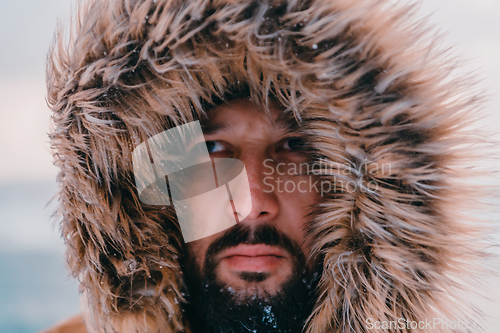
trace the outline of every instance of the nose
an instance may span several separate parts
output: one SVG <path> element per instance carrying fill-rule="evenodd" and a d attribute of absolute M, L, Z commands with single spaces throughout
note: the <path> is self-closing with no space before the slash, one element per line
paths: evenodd
<path fill-rule="evenodd" d="M 279 214 L 279 202 L 274 189 L 274 175 L 265 174 L 265 168 L 264 159 L 253 156 L 248 156 L 247 158 L 241 159 L 245 166 L 249 184 L 249 189 L 251 200 L 251 209 L 249 214 L 241 220 L 240 214 L 236 211 L 239 223 L 244 223 L 249 225 L 253 225 L 263 223 L 272 223 L 273 219 Z"/>

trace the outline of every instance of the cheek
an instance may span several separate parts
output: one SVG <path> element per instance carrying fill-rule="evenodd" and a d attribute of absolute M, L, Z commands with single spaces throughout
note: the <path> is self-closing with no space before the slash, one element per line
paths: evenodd
<path fill-rule="evenodd" d="M 194 241 L 190 242 L 186 244 L 186 252 L 188 259 L 192 261 L 194 259 L 198 264 L 201 268 L 203 266 L 208 249 L 211 244 L 215 242 L 219 238 L 228 230 L 224 230 L 216 234 Z"/>
<path fill-rule="evenodd" d="M 283 182 L 282 190 L 277 193 L 282 198 L 281 202 L 283 209 L 294 211 L 297 214 L 299 214 L 300 219 L 304 221 L 306 216 L 311 212 L 315 205 L 319 203 L 321 197 L 320 193 L 321 189 L 321 184 L 319 180 L 312 176 L 299 176 L 295 177 L 285 177 L 281 178 Z"/>
<path fill-rule="evenodd" d="M 199 240 L 195 241 L 186 244 L 186 251 L 187 259 L 186 261 L 187 265 L 192 265 L 194 261 L 201 271 L 203 271 L 205 258 L 209 244 L 209 242 L 204 239 Z M 189 268 L 192 269 L 192 267 Z"/>
<path fill-rule="evenodd" d="M 301 177 L 294 177 L 295 191 L 284 191 L 277 194 L 280 199 L 280 210 L 282 213 L 281 224 L 280 228 L 294 239 L 301 247 L 306 257 L 309 253 L 310 246 L 305 244 L 306 236 L 305 228 L 308 221 L 310 221 L 312 217 L 310 215 L 314 210 L 314 206 L 320 203 L 321 197 L 319 192 L 312 186 L 318 180 L 314 178 L 316 177 L 305 176 Z M 319 187 L 320 182 L 318 181 L 316 187 Z"/>

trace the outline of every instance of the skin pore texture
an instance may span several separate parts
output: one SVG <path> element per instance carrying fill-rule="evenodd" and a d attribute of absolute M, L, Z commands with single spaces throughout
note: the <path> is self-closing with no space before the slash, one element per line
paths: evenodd
<path fill-rule="evenodd" d="M 291 129 L 290 123 L 281 118 L 282 110 L 271 106 L 269 114 L 256 106 L 249 99 L 236 99 L 209 110 L 210 121 L 202 126 L 211 158 L 237 158 L 244 163 L 249 181 L 252 207 L 250 214 L 240 221 L 238 213 L 230 209 L 227 214 L 234 214 L 238 222 L 234 227 L 202 239 L 187 243 L 186 277 L 190 304 L 187 311 L 191 317 L 196 317 L 193 332 L 300 332 L 304 321 L 311 312 L 315 277 L 315 260 L 309 258 L 312 246 L 307 241 L 305 228 L 320 197 L 316 191 L 277 191 L 276 184 L 281 181 L 299 183 L 312 175 L 287 173 L 297 165 L 308 162 L 307 145 L 301 134 Z M 281 164 L 280 173 L 271 170 L 277 164 Z"/>

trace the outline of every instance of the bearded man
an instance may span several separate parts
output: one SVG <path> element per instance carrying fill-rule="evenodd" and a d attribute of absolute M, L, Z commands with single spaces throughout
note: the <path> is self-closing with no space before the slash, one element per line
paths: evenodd
<path fill-rule="evenodd" d="M 468 86 L 450 79 L 449 67 L 424 28 L 416 26 L 410 6 L 378 0 L 257 0 L 110 0 L 93 0 L 80 6 L 68 46 L 60 33 L 50 53 L 48 71 L 48 99 L 53 111 L 54 130 L 50 133 L 59 174 L 59 208 L 69 267 L 81 284 L 83 316 L 54 327 L 50 332 L 190 332 L 194 333 L 243 332 L 433 332 L 435 319 L 463 320 L 455 276 L 465 273 L 464 264 L 477 257 L 467 223 L 459 217 L 466 195 L 454 181 L 465 174 L 457 166 L 468 153 L 466 144 L 472 140 L 460 127 L 473 118 L 473 96 L 467 96 Z M 440 332 L 458 332 L 456 327 L 440 325 Z"/>

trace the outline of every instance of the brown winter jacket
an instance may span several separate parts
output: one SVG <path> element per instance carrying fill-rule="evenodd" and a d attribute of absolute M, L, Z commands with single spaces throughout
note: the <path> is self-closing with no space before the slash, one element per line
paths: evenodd
<path fill-rule="evenodd" d="M 181 332 L 186 326 L 181 310 L 184 286 L 180 263 L 184 246 L 173 208 L 141 204 L 135 187 L 131 151 L 150 137 L 176 125 L 196 120 L 214 101 L 237 89 L 248 89 L 254 102 L 266 106 L 271 96 L 293 114 L 313 145 L 315 160 L 336 166 L 323 171 L 322 177 L 337 185 L 319 207 L 308 236 L 314 239 L 314 252 L 323 258 L 323 270 L 314 309 L 306 323 L 305 332 L 368 333 L 366 320 L 387 321 L 405 318 L 413 322 L 443 316 L 451 320 L 464 319 L 468 310 L 456 296 L 461 286 L 454 278 L 468 272 L 477 255 L 473 241 L 478 235 L 465 214 L 476 194 L 470 183 L 465 192 L 459 182 L 469 176 L 466 164 L 474 161 L 473 140 L 464 127 L 473 121 L 478 100 L 467 79 L 453 77 L 453 64 L 426 23 L 415 19 L 414 8 L 400 2 L 375 0 L 87 0 L 80 6 L 69 39 L 59 34 L 48 58 L 48 100 L 52 109 L 54 126 L 50 136 L 58 168 L 60 226 L 66 243 L 69 268 L 81 283 L 82 311 L 89 332 Z M 78 318 L 51 332 L 84 330 Z M 390 332 L 417 332 L 410 328 Z"/>
<path fill-rule="evenodd" d="M 85 325 L 81 316 L 77 316 L 70 318 L 59 323 L 47 330 L 42 331 L 39 333 L 86 333 L 87 331 Z"/>

